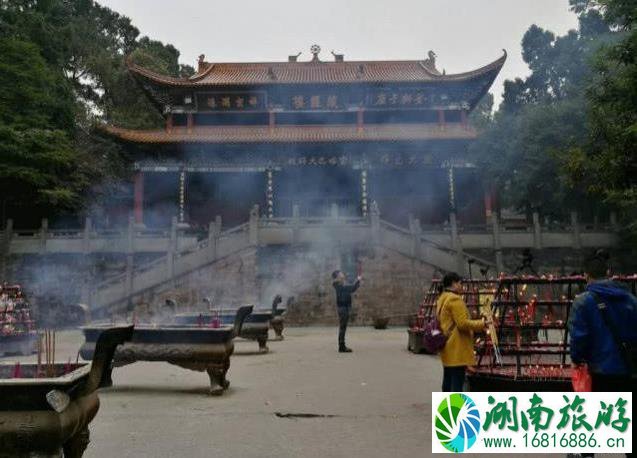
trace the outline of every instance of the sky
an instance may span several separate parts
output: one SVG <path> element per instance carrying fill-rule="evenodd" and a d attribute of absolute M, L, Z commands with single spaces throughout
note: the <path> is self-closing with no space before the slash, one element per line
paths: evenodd
<path fill-rule="evenodd" d="M 530 25 L 536 24 L 560 35 L 577 26 L 576 16 L 568 10 L 568 0 L 325 0 L 311 2 L 306 0 L 97 0 L 101 4 L 129 17 L 142 34 L 174 45 L 181 53 L 180 62 L 196 66 L 197 56 L 204 53 L 208 62 L 286 61 L 288 55 L 303 52 L 299 60 L 310 60 L 310 45 L 317 44 L 322 48 L 321 59 L 332 60 L 331 50 L 344 54 L 346 60 L 424 59 L 429 50 L 436 51 L 438 68 L 450 74 L 467 71 L 486 65 L 502 55 L 502 49 L 506 49 L 509 57 L 492 90 L 499 104 L 504 80 L 527 75 L 529 71 L 521 56 L 521 38 Z"/>

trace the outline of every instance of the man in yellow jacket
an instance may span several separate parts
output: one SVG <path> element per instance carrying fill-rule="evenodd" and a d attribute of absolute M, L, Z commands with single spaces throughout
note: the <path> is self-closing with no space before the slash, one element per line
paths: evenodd
<path fill-rule="evenodd" d="M 439 319 L 440 327 L 447 337 L 445 346 L 440 353 L 441 360 L 443 367 L 443 375 L 442 392 L 462 392 L 465 379 L 466 367 L 475 364 L 473 345 L 474 340 L 473 335 L 474 331 L 483 331 L 489 323 L 484 319 L 470 319 L 467 307 L 462 297 L 462 279 L 458 274 L 452 272 L 444 276 L 442 284 L 443 290 L 436 302 L 436 312 Z"/>

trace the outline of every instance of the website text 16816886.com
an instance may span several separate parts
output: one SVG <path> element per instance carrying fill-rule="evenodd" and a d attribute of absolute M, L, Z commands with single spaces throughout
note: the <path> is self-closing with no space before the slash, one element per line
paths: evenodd
<path fill-rule="evenodd" d="M 550 434 L 545 432 L 532 434 L 526 433 L 522 436 L 524 448 L 562 448 L 566 449 L 581 448 L 593 448 L 603 446 L 598 441 L 593 432 L 589 433 L 574 433 L 576 432 L 558 434 L 554 433 Z M 483 439 L 484 447 L 495 448 L 505 448 L 516 447 L 515 442 L 512 437 L 488 437 Z M 623 437 L 609 437 L 604 439 L 604 443 L 607 448 L 622 448 L 626 445 Z"/>

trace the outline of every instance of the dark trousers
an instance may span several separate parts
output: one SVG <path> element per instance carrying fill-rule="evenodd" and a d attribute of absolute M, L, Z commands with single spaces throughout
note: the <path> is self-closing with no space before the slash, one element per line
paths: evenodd
<path fill-rule="evenodd" d="M 629 376 L 597 374 L 593 373 L 591 374 L 592 382 L 592 392 L 633 392 L 635 387 L 632 384 L 631 378 Z M 594 457 L 594 454 L 582 454 L 582 457 Z M 633 455 L 627 452 L 626 456 L 630 457 Z"/>
<path fill-rule="evenodd" d="M 339 329 L 338 340 L 339 348 L 345 347 L 345 335 L 349 319 L 350 311 L 350 307 L 339 307 L 337 308 L 339 320 Z"/>
<path fill-rule="evenodd" d="M 462 392 L 465 380 L 465 376 L 466 366 L 455 366 L 453 367 L 443 367 L 443 373 L 442 392 Z"/>
<path fill-rule="evenodd" d="M 624 375 L 608 375 L 591 373 L 592 383 L 592 392 L 632 392 L 636 388 L 633 384 L 630 376 Z"/>

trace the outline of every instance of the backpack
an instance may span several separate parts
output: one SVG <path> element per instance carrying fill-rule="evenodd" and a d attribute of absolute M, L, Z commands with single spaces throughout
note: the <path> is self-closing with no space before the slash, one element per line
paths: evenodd
<path fill-rule="evenodd" d="M 423 345 L 426 351 L 431 354 L 438 354 L 445 346 L 448 339 L 456 325 L 453 323 L 447 336 L 440 327 L 439 314 L 436 314 L 424 328 L 423 341 Z M 445 301 L 440 308 L 440 314 L 446 304 L 446 303 Z"/>
<path fill-rule="evenodd" d="M 620 338 L 618 329 L 609 314 L 606 304 L 602 302 L 600 297 L 595 292 L 590 292 L 596 303 L 605 325 L 609 331 L 618 350 L 619 350 L 621 358 L 624 362 L 628 370 L 630 376 L 633 381 L 637 380 L 637 348 L 629 342 L 625 341 Z"/>

